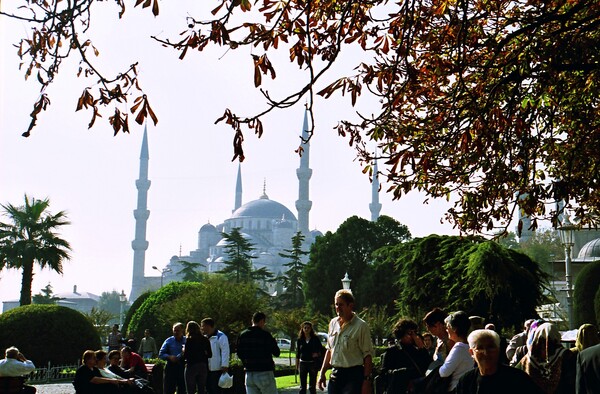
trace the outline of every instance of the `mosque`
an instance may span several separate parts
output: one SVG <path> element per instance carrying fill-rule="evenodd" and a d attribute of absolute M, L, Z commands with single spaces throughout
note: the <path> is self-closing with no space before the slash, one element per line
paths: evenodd
<path fill-rule="evenodd" d="M 241 164 L 238 168 L 234 205 L 231 217 L 216 225 L 208 223 L 201 226 L 198 233 L 197 249 L 192 251 L 186 256 L 173 256 L 164 269 L 153 268 L 161 272 L 161 277 L 145 277 L 145 253 L 149 244 L 146 238 L 146 223 L 150 212 L 147 207 L 147 197 L 150 184 L 148 177 L 148 163 L 149 159 L 147 133 L 145 129 L 141 149 L 139 178 L 136 182 L 138 197 L 137 207 L 134 211 L 135 224 L 135 239 L 131 242 L 134 253 L 132 288 L 129 300 L 133 301 L 145 291 L 159 288 L 163 284 L 181 279 L 179 274 L 183 268 L 182 262 L 199 263 L 201 271 L 214 273 L 224 268 L 226 259 L 225 248 L 227 241 L 223 238 L 222 233 L 230 233 L 232 229 L 239 228 L 241 233 L 254 246 L 252 263 L 254 269 L 266 268 L 276 277 L 285 273 L 287 260 L 278 255 L 292 248 L 292 237 L 299 231 L 305 236 L 303 250 L 308 251 L 315 238 L 323 234 L 317 230 L 309 230 L 309 214 L 313 203 L 309 198 L 309 183 L 313 170 L 309 168 L 310 146 L 308 139 L 308 117 L 305 111 L 302 132 L 302 154 L 299 167 L 296 171 L 299 193 L 295 205 L 297 216 L 284 205 L 268 197 L 265 184 L 262 195 L 257 199 L 242 204 L 242 179 Z M 379 182 L 375 176 L 372 183 L 372 201 L 369 205 L 371 220 L 377 221 L 381 207 L 379 201 Z M 269 293 L 276 294 L 277 287 L 275 283 L 265 288 Z M 375 162 L 375 174 L 377 169 Z"/>

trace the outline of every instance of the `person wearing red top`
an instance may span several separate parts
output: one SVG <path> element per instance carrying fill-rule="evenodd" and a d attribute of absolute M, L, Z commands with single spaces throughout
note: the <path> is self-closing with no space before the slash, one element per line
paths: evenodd
<path fill-rule="evenodd" d="M 125 370 L 132 376 L 147 379 L 148 373 L 145 363 L 142 357 L 138 354 L 132 351 L 131 347 L 125 346 L 121 351 L 122 358 L 121 363 L 121 367 Z"/>

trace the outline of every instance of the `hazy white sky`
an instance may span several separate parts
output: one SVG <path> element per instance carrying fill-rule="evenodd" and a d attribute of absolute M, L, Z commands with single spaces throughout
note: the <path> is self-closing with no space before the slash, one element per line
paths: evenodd
<path fill-rule="evenodd" d="M 203 53 L 189 53 L 184 61 L 178 60 L 178 53 L 162 47 L 150 39 L 149 35 L 174 36 L 185 28 L 185 16 L 199 14 L 198 5 L 170 9 L 162 2 L 161 16 L 155 19 L 147 12 L 129 7 L 123 20 L 118 23 L 113 2 L 96 3 L 97 14 L 92 28 L 94 44 L 100 52 L 99 64 L 109 71 L 140 61 L 140 80 L 160 121 L 157 126 L 148 125 L 150 158 L 148 207 L 151 212 L 147 228 L 146 275 L 155 275 L 150 266 L 165 267 L 171 256 L 196 249 L 198 229 L 208 221 L 216 225 L 229 217 L 233 208 L 237 163 L 232 161 L 232 130 L 225 124 L 213 124 L 228 106 L 241 114 L 250 114 L 265 107 L 252 82 L 251 48 L 243 48 L 228 52 L 222 48 Z M 25 82 L 13 44 L 30 31 L 26 24 L 0 17 L 0 203 L 21 204 L 25 193 L 32 197 L 51 199 L 50 212 L 67 211 L 71 223 L 60 234 L 73 245 L 72 259 L 64 263 L 64 275 L 46 271 L 36 273 L 33 285 L 34 295 L 50 281 L 56 293 L 70 291 L 76 284 L 79 290 L 100 294 L 104 291 L 119 290 L 130 291 L 133 256 L 131 245 L 134 235 L 133 211 L 136 206 L 139 159 L 143 128 L 130 120 L 131 134 L 112 136 L 112 130 L 105 118 L 98 119 L 95 127 L 88 131 L 89 112 L 74 113 L 76 102 L 84 87 L 95 85 L 93 80 L 75 77 L 76 58 L 65 62 L 60 75 L 48 91 L 51 103 L 29 138 L 20 137 L 30 122 L 29 113 L 40 92 L 34 80 Z M 346 139 L 339 138 L 333 128 L 339 119 L 351 117 L 354 113 L 347 99 L 337 96 L 328 100 L 317 100 L 315 104 L 315 135 L 311 142 L 310 167 L 314 170 L 310 185 L 310 198 L 313 202 L 310 218 L 310 229 L 333 231 L 347 218 L 353 215 L 369 218 L 370 184 Z M 299 105 L 264 118 L 265 134 L 260 140 L 246 133 L 246 160 L 242 165 L 243 203 L 259 198 L 266 178 L 268 196 L 296 212 L 294 204 L 299 195 L 295 171 L 300 161 L 295 153 L 302 127 L 303 106 Z M 423 205 L 424 196 L 412 193 L 398 201 L 392 201 L 383 182 L 380 200 L 383 205 L 381 214 L 388 215 L 407 225 L 414 236 L 458 233 L 448 224 L 439 224 L 448 205 L 442 200 Z M 303 75 L 283 57 L 274 57 L 278 71 L 277 80 L 265 82 L 265 87 L 278 96 L 302 82 Z M 20 271 L 0 271 L 0 300 L 19 299 Z M 351 67 L 354 54 L 344 54 L 339 60 L 338 72 Z M 1 3 L 5 11 L 21 2 L 13 0 Z M 360 103 L 366 110 L 370 104 L 366 101 Z M 333 74 L 323 85 L 334 80 Z"/>

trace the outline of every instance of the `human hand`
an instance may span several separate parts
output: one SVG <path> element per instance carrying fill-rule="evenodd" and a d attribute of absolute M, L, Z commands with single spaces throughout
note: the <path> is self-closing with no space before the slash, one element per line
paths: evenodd
<path fill-rule="evenodd" d="M 319 378 L 318 382 L 318 386 L 319 390 L 324 391 L 326 387 L 326 377 L 324 372 L 321 372 Z"/>

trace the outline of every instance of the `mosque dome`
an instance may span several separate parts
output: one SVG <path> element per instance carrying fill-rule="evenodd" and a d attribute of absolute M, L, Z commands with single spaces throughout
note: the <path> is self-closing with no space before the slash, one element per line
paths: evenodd
<path fill-rule="evenodd" d="M 260 199 L 248 202 L 233 212 L 231 219 L 238 218 L 242 218 L 246 217 L 251 218 L 261 218 L 280 219 L 283 217 L 287 220 L 297 221 L 296 217 L 290 210 L 280 203 L 269 199 L 264 195 Z"/>
<path fill-rule="evenodd" d="M 324 234 L 320 231 L 315 229 L 315 230 L 310 231 L 311 236 L 315 239 L 318 237 L 322 237 L 323 235 Z"/>
<path fill-rule="evenodd" d="M 207 223 L 202 226 L 199 231 L 201 233 L 205 233 L 212 232 L 210 233 L 217 232 L 219 231 L 216 228 L 216 227 L 209 223 Z"/>
<path fill-rule="evenodd" d="M 216 245 L 218 247 L 226 247 L 228 244 L 228 242 L 226 238 L 222 238 Z M 241 233 L 242 237 L 246 239 L 248 242 L 255 243 L 252 236 L 246 233 Z"/>
<path fill-rule="evenodd" d="M 600 258 L 600 238 L 591 241 L 585 244 L 580 250 L 578 255 L 578 259 L 582 259 L 589 260 L 596 259 Z"/>

